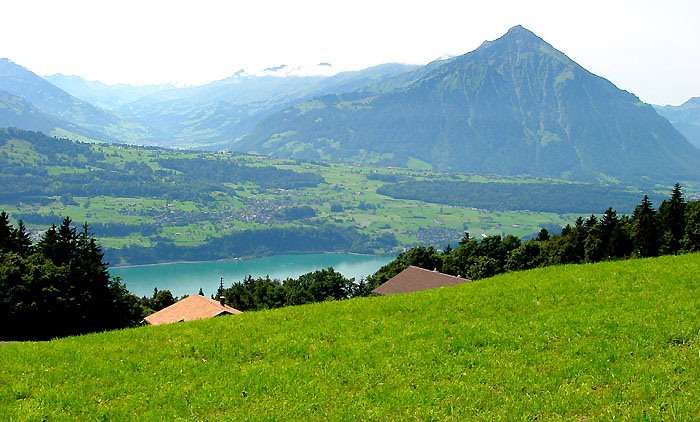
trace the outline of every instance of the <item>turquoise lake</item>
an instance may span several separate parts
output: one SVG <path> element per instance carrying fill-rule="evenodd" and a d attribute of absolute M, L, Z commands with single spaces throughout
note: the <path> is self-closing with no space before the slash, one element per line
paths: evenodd
<path fill-rule="evenodd" d="M 242 260 L 184 263 L 174 263 L 125 267 L 114 267 L 109 269 L 110 275 L 120 277 L 130 292 L 139 296 L 151 296 L 156 287 L 160 290 L 169 290 L 176 296 L 195 294 L 202 288 L 205 295 L 209 296 L 217 291 L 222 276 L 226 287 L 230 287 L 232 283 L 242 280 L 250 274 L 255 278 L 269 276 L 273 279 L 295 278 L 303 274 L 317 270 L 332 267 L 346 277 L 354 277 L 356 281 L 374 273 L 382 266 L 391 261 L 393 257 L 372 256 L 343 254 L 309 254 L 307 255 L 280 255 L 254 259 Z"/>

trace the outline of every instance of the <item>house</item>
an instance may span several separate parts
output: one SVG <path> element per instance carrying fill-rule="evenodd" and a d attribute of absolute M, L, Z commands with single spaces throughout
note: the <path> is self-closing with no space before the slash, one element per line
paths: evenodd
<path fill-rule="evenodd" d="M 472 281 L 458 276 L 453 276 L 441 273 L 436 270 L 432 271 L 413 266 L 410 266 L 403 271 L 376 288 L 373 292 L 380 295 L 385 295 L 406 293 L 426 290 L 457 285 Z"/>
<path fill-rule="evenodd" d="M 199 295 L 191 295 L 186 298 L 181 300 L 176 303 L 150 315 L 144 319 L 144 322 L 151 325 L 157 325 L 203 319 L 209 318 L 222 315 L 235 314 L 241 314 L 242 312 L 226 305 L 224 301 L 223 297 L 218 301 Z"/>

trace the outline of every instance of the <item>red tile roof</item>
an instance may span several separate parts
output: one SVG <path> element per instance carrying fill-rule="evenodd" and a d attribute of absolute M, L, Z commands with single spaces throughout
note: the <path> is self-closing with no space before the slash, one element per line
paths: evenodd
<path fill-rule="evenodd" d="M 472 281 L 470 280 L 441 273 L 436 271 L 432 271 L 413 266 L 409 267 L 397 275 L 376 288 L 373 292 L 380 295 L 384 295 L 405 293 L 425 290 L 457 285 Z"/>
<path fill-rule="evenodd" d="M 186 298 L 181 300 L 176 303 L 150 315 L 143 320 L 149 324 L 155 325 L 209 318 L 216 316 L 228 314 L 241 314 L 242 312 L 226 305 L 221 305 L 218 301 L 199 295 L 191 295 Z"/>

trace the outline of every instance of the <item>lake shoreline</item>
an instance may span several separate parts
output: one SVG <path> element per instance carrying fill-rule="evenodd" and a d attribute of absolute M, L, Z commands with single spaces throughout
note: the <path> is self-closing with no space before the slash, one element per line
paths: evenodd
<path fill-rule="evenodd" d="M 301 256 L 308 255 L 348 255 L 372 257 L 389 257 L 393 255 L 389 254 L 366 254 L 350 252 L 314 252 L 306 254 L 304 253 L 282 254 L 278 254 L 259 256 L 242 257 L 212 260 L 194 260 L 168 261 L 155 263 L 143 264 L 109 265 L 107 269 L 116 269 L 142 267 L 150 267 L 163 265 L 182 264 L 192 264 L 209 263 L 226 262 L 245 261 L 266 258 L 275 256 L 292 255 L 297 255 Z"/>
<path fill-rule="evenodd" d="M 175 296 L 197 293 L 201 287 L 206 295 L 216 292 L 223 277 L 226 285 L 245 280 L 248 276 L 284 280 L 331 267 L 349 279 L 353 277 L 356 281 L 374 274 L 380 267 L 392 261 L 394 257 L 386 256 L 334 253 L 320 253 L 316 254 L 282 254 L 250 259 L 186 262 L 167 264 L 142 265 L 107 269 L 113 278 L 119 277 L 129 291 L 138 296 L 150 296 L 155 289 L 171 291 Z"/>

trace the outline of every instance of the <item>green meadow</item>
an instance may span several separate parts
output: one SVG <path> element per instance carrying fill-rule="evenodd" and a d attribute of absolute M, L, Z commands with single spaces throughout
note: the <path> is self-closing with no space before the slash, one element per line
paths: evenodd
<path fill-rule="evenodd" d="M 0 344 L 0 410 L 5 421 L 116 420 L 250 421 L 265 420 L 455 420 L 695 420 L 700 419 L 700 254 L 573 266 L 556 266 L 484 279 L 456 287 L 389 297 L 372 297 L 263 311 L 166 326 L 137 328 L 36 343 Z"/>
<path fill-rule="evenodd" d="M 85 145 L 76 147 L 76 158 L 61 165 L 47 165 L 47 153 L 26 140 L 10 139 L 0 147 L 0 159 L 5 159 L 8 165 L 31 169 L 41 175 L 41 179 L 62 180 L 92 172 L 117 172 L 120 176 L 93 187 L 90 195 L 71 193 L 71 188 L 55 188 L 61 192 L 38 197 L 25 193 L 21 201 L 13 201 L 0 195 L 0 209 L 9 213 L 13 219 L 22 219 L 33 233 L 37 234 L 68 216 L 77 223 L 88 221 L 94 228 L 101 245 L 108 249 L 119 249 L 131 246 L 152 247 L 158 242 L 169 242 L 177 246 L 198 246 L 240 231 L 290 227 L 317 227 L 330 223 L 352 228 L 372 239 L 382 236 L 395 236 L 396 246 L 380 246 L 371 252 L 379 254 L 392 254 L 412 245 L 427 244 L 443 247 L 450 243 L 454 246 L 466 229 L 475 235 L 513 234 L 521 237 L 533 235 L 543 227 L 557 229 L 573 222 L 579 214 L 506 210 L 498 211 L 430 203 L 417 200 L 397 199 L 376 193 L 386 182 L 376 179 L 377 175 L 407 181 L 427 181 L 440 180 L 511 183 L 540 183 L 535 179 L 436 173 L 427 171 L 362 165 L 314 163 L 247 155 L 205 153 L 107 145 Z M 259 168 L 274 168 L 318 175 L 322 181 L 318 186 L 287 189 L 260 185 L 249 181 L 219 182 L 163 167 L 163 159 L 224 161 Z M 164 192 L 147 196 L 132 193 L 126 180 L 153 177 L 152 182 L 167 187 Z M 290 221 L 280 220 L 277 214 L 282 208 L 311 206 L 316 216 Z M 187 186 L 192 195 L 174 195 L 183 190 L 182 181 L 196 185 L 210 183 L 206 188 Z M 181 175 L 185 178 L 176 183 L 160 180 L 173 175 Z M 124 226 L 118 231 L 106 229 L 115 225 Z M 154 177 L 143 168 L 156 172 Z M 93 152 L 98 158 L 87 158 Z M 590 212 L 603 212 L 602 207 Z M 144 226 L 153 229 L 144 233 Z"/>

